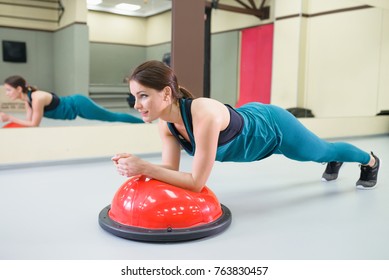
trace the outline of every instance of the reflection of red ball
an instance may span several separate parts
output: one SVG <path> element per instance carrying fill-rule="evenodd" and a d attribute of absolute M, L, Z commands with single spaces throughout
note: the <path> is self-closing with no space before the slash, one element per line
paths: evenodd
<path fill-rule="evenodd" d="M 150 229 L 166 229 L 170 228 L 175 229 L 187 228 L 204 225 L 217 220 L 222 214 L 221 205 L 213 192 L 205 186 L 200 193 L 191 192 L 157 180 L 145 178 L 144 176 L 135 176 L 126 181 L 119 189 L 114 196 L 109 213 L 109 217 L 116 222 L 124 225 Z"/>
<path fill-rule="evenodd" d="M 12 122 L 6 124 L 2 127 L 5 128 L 23 128 L 26 126 L 23 126 L 23 125 Z"/>

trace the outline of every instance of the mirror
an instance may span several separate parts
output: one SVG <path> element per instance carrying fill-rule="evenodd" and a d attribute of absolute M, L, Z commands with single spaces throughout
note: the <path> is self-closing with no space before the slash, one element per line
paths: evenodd
<path fill-rule="evenodd" d="M 153 59 L 161 60 L 165 54 L 170 52 L 171 24 L 170 0 L 149 0 L 143 1 L 141 9 L 136 17 L 132 17 L 115 14 L 89 10 L 86 17 L 87 25 L 77 22 L 63 28 L 56 27 L 53 32 L 42 31 L 38 29 L 1 28 L 0 40 L 11 39 L 17 41 L 24 41 L 27 47 L 28 59 L 26 64 L 9 63 L 0 69 L 0 76 L 4 79 L 9 76 L 17 74 L 25 77 L 28 83 L 46 91 L 55 92 L 59 97 L 74 94 L 88 95 L 92 100 L 111 111 L 127 113 L 139 117 L 138 112 L 131 108 L 127 99 L 129 91 L 124 79 L 130 72 L 135 67 L 146 60 Z M 80 118 L 74 121 L 63 121 L 44 118 L 41 123 L 42 127 L 51 126 L 106 125 L 112 125 L 112 123 L 106 122 L 87 120 Z M 2 110 L 24 120 L 25 116 L 20 104 L 15 104 L 1 92 Z M 110 1 L 103 1 L 105 5 L 114 5 Z M 11 110 L 18 106 L 18 110 Z M 49 9 L 42 9 L 43 12 Z"/>
<path fill-rule="evenodd" d="M 127 84 L 123 81 L 135 67 L 147 60 L 155 59 L 161 61 L 166 53 L 170 53 L 171 47 L 171 1 L 161 0 L 155 0 L 142 2 L 142 8 L 138 11 L 142 11 L 148 17 L 131 17 L 114 14 L 109 14 L 91 11 L 88 12 L 88 22 L 90 34 L 90 85 L 89 89 L 90 97 L 105 107 L 126 112 L 130 111 L 132 114 L 137 115 L 137 112 L 129 107 L 126 101 L 129 92 Z"/>
<path fill-rule="evenodd" d="M 388 49 L 383 46 L 389 41 L 388 13 L 389 7 L 381 1 L 370 0 L 331 1 L 282 1 L 266 0 L 265 5 L 270 5 L 270 20 L 261 21 L 254 16 L 213 9 L 211 25 L 212 36 L 211 67 L 211 97 L 235 106 L 239 100 L 236 94 L 242 85 L 239 79 L 241 68 L 241 30 L 263 23 L 270 23 L 276 19 L 274 28 L 271 79 L 271 102 L 284 108 L 297 107 L 310 109 L 317 118 L 328 118 L 362 116 L 373 116 L 380 112 L 389 108 L 389 98 L 385 92 L 389 87 L 384 75 L 389 72 Z M 1 77 L 17 73 L 29 78 L 32 83 L 40 88 L 54 91 L 60 95 L 75 94 L 80 88 L 82 92 L 89 92 L 91 98 L 109 110 L 129 112 L 136 115 L 126 101 L 128 89 L 123 79 L 134 67 L 145 60 L 154 59 L 162 60 L 163 56 L 171 50 L 171 12 L 167 9 L 153 16 L 143 17 L 131 17 L 89 10 L 87 14 L 87 26 L 75 24 L 53 32 L 1 27 L 1 39 L 25 41 L 28 53 L 27 64 L 8 64 L 0 70 Z M 83 65 L 89 69 L 81 69 L 90 75 L 73 75 L 71 69 L 65 69 L 56 74 L 58 68 L 67 68 L 66 63 L 70 58 L 57 51 L 57 47 L 69 40 L 86 55 L 73 64 L 72 68 L 77 69 Z M 87 121 L 80 119 L 76 122 L 45 120 L 43 126 L 82 125 L 110 125 L 111 123 Z M 219 0 L 220 4 L 240 6 L 236 0 Z M 70 46 L 65 48 L 74 61 L 76 50 Z M 150 5 L 172 1 L 150 0 L 144 2 Z M 17 116 L 25 117 L 23 113 L 16 112 Z M 255 4 L 260 5 L 263 1 L 255 0 Z"/>

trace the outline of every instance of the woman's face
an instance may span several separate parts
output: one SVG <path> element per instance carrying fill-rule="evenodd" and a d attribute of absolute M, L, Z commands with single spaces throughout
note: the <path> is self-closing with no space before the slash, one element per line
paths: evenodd
<path fill-rule="evenodd" d="M 10 85 L 6 83 L 5 82 L 4 86 L 7 97 L 11 99 L 11 100 L 15 100 L 21 98 L 22 91 L 21 87 L 19 87 L 15 88 Z"/>
<path fill-rule="evenodd" d="M 166 87 L 160 91 L 150 88 L 144 86 L 136 81 L 132 80 L 129 82 L 130 90 L 131 94 L 134 95 L 136 101 L 134 107 L 141 115 L 144 122 L 151 122 L 155 120 L 164 116 L 164 114 L 167 114 L 167 109 L 171 103 L 171 92 L 170 87 Z"/>

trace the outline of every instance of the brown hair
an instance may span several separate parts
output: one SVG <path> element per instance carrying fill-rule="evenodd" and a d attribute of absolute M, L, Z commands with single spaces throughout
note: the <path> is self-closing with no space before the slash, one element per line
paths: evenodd
<path fill-rule="evenodd" d="M 133 80 L 139 83 L 144 86 L 160 91 L 164 89 L 167 86 L 171 87 L 173 99 L 176 100 L 183 98 L 194 98 L 192 93 L 186 89 L 178 85 L 178 81 L 176 76 L 171 68 L 164 63 L 156 60 L 152 60 L 143 63 L 137 67 L 129 77 L 127 81 Z"/>
<path fill-rule="evenodd" d="M 23 93 L 27 94 L 29 91 L 32 92 L 37 91 L 37 88 L 32 86 L 29 86 L 24 78 L 20 76 L 16 75 L 12 76 L 11 76 L 5 79 L 4 84 L 7 84 L 13 87 L 13 88 L 17 88 L 19 85 L 22 89 Z"/>

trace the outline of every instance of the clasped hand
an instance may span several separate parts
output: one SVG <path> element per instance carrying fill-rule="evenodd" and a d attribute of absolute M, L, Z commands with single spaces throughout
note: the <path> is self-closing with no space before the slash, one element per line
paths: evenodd
<path fill-rule="evenodd" d="M 135 156 L 127 153 L 121 153 L 123 154 L 118 154 L 113 157 L 111 159 L 114 163 L 116 167 L 119 174 L 123 176 L 129 177 L 137 175 L 144 174 L 144 169 L 146 162 Z"/>
<path fill-rule="evenodd" d="M 5 114 L 7 113 L 0 112 L 0 120 L 1 122 L 5 122 L 9 121 L 10 117 L 9 119 L 9 115 Z"/>

